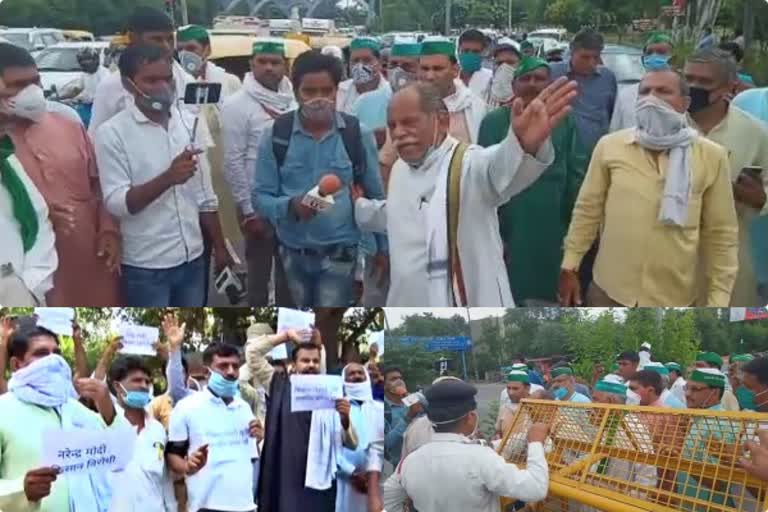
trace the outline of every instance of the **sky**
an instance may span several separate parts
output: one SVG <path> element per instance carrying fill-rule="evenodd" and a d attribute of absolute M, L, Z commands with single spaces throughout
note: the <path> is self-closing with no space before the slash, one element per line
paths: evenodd
<path fill-rule="evenodd" d="M 387 322 L 386 328 L 393 329 L 402 324 L 407 316 L 418 315 L 425 313 L 432 313 L 435 317 L 442 318 L 449 318 L 457 314 L 467 318 L 467 308 L 450 308 L 446 307 L 432 308 L 410 308 L 386 307 L 385 311 Z M 475 320 L 488 317 L 503 316 L 506 308 L 490 307 L 475 307 L 469 309 L 470 320 Z M 589 315 L 599 315 L 604 308 L 581 308 L 588 311 Z M 613 308 L 618 315 L 623 315 L 622 308 Z"/>

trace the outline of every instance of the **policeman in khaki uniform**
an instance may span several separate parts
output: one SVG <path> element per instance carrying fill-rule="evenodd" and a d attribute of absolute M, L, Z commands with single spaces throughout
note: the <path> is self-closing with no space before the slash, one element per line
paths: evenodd
<path fill-rule="evenodd" d="M 448 510 L 457 510 L 479 512 L 500 512 L 500 496 L 531 502 L 541 501 L 547 496 L 549 475 L 543 444 L 548 434 L 548 425 L 535 423 L 528 432 L 527 469 L 522 470 L 507 462 L 487 445 L 473 439 L 480 422 L 475 399 L 477 388 L 462 381 L 450 379 L 436 383 L 425 392 L 427 403 L 427 416 L 434 426 L 435 433 L 430 443 L 419 448 L 404 458 L 395 472 L 384 485 L 384 505 L 388 512 L 401 512 L 407 504 L 420 512 L 442 512 Z"/>

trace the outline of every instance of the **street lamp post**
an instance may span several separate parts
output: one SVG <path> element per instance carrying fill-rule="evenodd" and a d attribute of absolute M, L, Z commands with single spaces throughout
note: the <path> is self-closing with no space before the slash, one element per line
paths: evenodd
<path fill-rule="evenodd" d="M 507 36 L 511 34 L 512 10 L 512 0 L 508 0 L 508 21 L 507 26 L 508 32 Z"/>
<path fill-rule="evenodd" d="M 450 36 L 451 22 L 451 0 L 446 0 L 446 8 L 445 29 L 445 33 L 446 37 Z"/>

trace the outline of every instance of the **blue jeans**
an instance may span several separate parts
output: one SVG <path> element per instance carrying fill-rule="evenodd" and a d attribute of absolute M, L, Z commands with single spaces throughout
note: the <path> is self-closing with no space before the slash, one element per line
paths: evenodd
<path fill-rule="evenodd" d="M 145 307 L 205 307 L 205 286 L 207 269 L 204 256 L 201 256 L 192 261 L 169 269 L 148 269 L 126 265 L 122 265 L 122 271 L 121 282 L 125 301 L 127 306 Z"/>
<path fill-rule="evenodd" d="M 344 307 L 354 305 L 354 275 L 356 263 L 357 249 L 355 245 L 336 245 L 318 250 L 293 249 L 280 244 L 279 251 L 284 268 L 286 278 L 295 306 L 300 307 Z"/>

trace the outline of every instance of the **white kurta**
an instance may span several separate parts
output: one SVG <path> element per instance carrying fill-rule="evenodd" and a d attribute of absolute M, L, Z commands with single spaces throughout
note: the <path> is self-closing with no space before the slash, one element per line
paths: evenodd
<path fill-rule="evenodd" d="M 458 245 L 469 306 L 514 306 L 503 258 L 503 248 L 498 225 L 497 208 L 535 182 L 554 159 L 554 151 L 549 141 L 543 144 L 535 158 L 524 153 L 515 135 L 511 132 L 500 144 L 485 148 L 470 146 L 464 156 L 462 168 L 460 214 L 458 233 Z M 389 237 L 391 269 L 391 284 L 387 302 L 387 306 L 438 307 L 452 306 L 447 303 L 431 303 L 427 268 L 429 259 L 426 228 L 428 205 L 436 189 L 438 176 L 448 167 L 457 141 L 448 135 L 443 144 L 451 146 L 450 150 L 441 152 L 441 157 L 415 170 L 399 159 L 395 164 L 391 174 L 387 201 L 358 199 L 356 203 L 356 220 L 363 231 L 387 232 Z"/>
<path fill-rule="evenodd" d="M 475 95 L 480 98 L 483 98 L 488 88 L 493 76 L 493 71 L 487 68 L 482 68 L 472 74 L 468 85 L 466 85 L 471 91 Z M 459 76 L 455 81 L 464 86 L 464 83 Z"/>
<path fill-rule="evenodd" d="M 340 83 L 338 88 L 336 102 L 336 110 L 342 112 L 349 114 L 353 114 L 353 107 L 356 101 L 360 96 L 351 78 Z M 374 90 L 385 90 L 392 94 L 391 86 L 387 80 L 380 76 L 378 87 Z"/>
<path fill-rule="evenodd" d="M 639 84 L 633 84 L 621 88 L 617 96 L 611 121 L 609 131 L 613 132 L 636 126 L 636 120 L 635 109 L 639 94 Z"/>
<path fill-rule="evenodd" d="M 55 247 L 55 236 L 50 222 L 47 204 L 40 193 L 28 177 L 21 164 L 15 156 L 11 156 L 8 160 L 25 186 L 35 211 L 39 228 L 36 241 L 29 251 L 24 252 L 20 226 L 13 213 L 13 202 L 6 188 L 0 183 L 0 236 L 3 240 L 0 244 L 0 304 L 19 306 L 36 306 L 35 301 L 44 305 L 45 295 L 53 286 L 53 275 L 58 265 L 58 259 Z"/>
<path fill-rule="evenodd" d="M 453 94 L 443 99 L 446 105 L 448 110 L 452 115 L 461 112 L 463 115 L 470 137 L 472 143 L 477 143 L 480 125 L 487 112 L 487 106 L 481 95 L 475 94 L 471 89 L 466 87 L 460 79 L 457 79 L 456 90 Z M 451 133 L 456 133 L 456 130 L 452 128 Z"/>
<path fill-rule="evenodd" d="M 686 404 L 685 390 L 686 382 L 684 378 L 678 377 L 675 381 L 670 387 L 670 392 L 683 403 Z"/>

